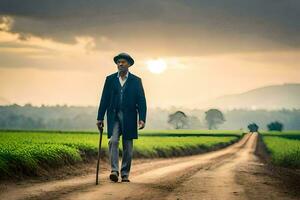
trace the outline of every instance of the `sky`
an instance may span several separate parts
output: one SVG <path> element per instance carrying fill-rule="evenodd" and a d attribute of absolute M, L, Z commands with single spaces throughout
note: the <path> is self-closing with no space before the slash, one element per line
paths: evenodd
<path fill-rule="evenodd" d="M 148 106 L 167 108 L 171 106 L 180 106 L 192 108 L 201 107 L 202 103 L 223 95 L 239 93 L 263 86 L 287 83 L 300 83 L 300 23 L 300 1 L 296 0 L 254 0 L 248 1 L 226 0 L 166 0 L 162 1 L 156 0 L 113 0 L 109 1 L 97 0 L 28 0 L 24 1 L 14 0 L 0 0 L 0 104 L 17 103 L 21 105 L 28 103 L 35 105 L 54 105 L 58 104 L 98 106 L 104 82 L 106 76 L 118 70 L 112 58 L 120 52 L 127 52 L 134 58 L 135 64 L 129 68 L 130 72 L 142 78 Z"/>

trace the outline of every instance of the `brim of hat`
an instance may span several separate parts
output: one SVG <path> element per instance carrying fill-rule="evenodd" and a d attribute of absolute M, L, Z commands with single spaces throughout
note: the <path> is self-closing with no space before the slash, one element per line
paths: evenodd
<path fill-rule="evenodd" d="M 130 64 L 131 65 L 135 64 L 134 63 L 134 61 L 131 57 L 120 55 L 116 56 L 115 55 L 114 59 L 113 59 L 116 64 L 117 64 L 117 60 L 123 58 L 121 59 L 126 59 Z"/>

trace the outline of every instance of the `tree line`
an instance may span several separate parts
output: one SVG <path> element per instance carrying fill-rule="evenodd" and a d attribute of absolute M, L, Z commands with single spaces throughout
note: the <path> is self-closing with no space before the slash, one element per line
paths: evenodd
<path fill-rule="evenodd" d="M 221 110 L 215 109 L 210 109 L 205 112 L 205 120 L 207 124 L 207 126 L 209 130 L 214 129 L 218 129 L 218 126 L 222 124 L 226 121 L 224 115 Z M 169 115 L 168 122 L 170 124 L 176 129 L 180 129 L 189 128 L 189 122 L 191 119 L 190 117 L 186 115 L 183 111 L 176 111 L 176 112 Z M 282 131 L 283 129 L 283 123 L 276 121 L 275 121 L 268 124 L 267 127 L 269 131 Z M 250 132 L 258 132 L 259 126 L 255 123 L 251 123 L 246 127 L 248 128 Z"/>
<path fill-rule="evenodd" d="M 256 123 L 260 129 L 278 129 L 282 125 L 281 129 L 290 130 L 300 130 L 300 109 L 296 109 L 290 110 L 286 109 L 276 110 L 249 110 L 243 109 L 223 110 L 214 108 L 205 110 L 199 109 L 191 109 L 176 107 L 172 107 L 168 109 L 155 108 L 148 110 L 146 129 L 222 129 L 230 130 L 237 129 L 248 129 L 248 125 L 252 123 Z M 0 129 L 45 130 L 74 130 L 97 131 L 95 123 L 97 115 L 98 107 L 94 106 L 69 106 L 65 105 L 45 106 L 33 106 L 29 104 L 22 106 L 13 103 L 12 105 L 0 106 Z"/>

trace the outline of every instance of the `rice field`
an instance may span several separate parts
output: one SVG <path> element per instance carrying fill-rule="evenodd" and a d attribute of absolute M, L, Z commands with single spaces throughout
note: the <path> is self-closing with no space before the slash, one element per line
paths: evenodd
<path fill-rule="evenodd" d="M 263 132 L 263 141 L 265 144 L 267 148 L 268 153 L 270 154 L 272 163 L 279 166 L 293 168 L 300 168 L 300 131 L 287 131 L 283 132 Z"/>
<path fill-rule="evenodd" d="M 95 159 L 97 155 L 98 149 L 99 134 L 92 132 L 60 132 L 50 131 L 44 132 L 22 131 L 0 131 L 0 177 L 9 177 L 19 175 L 36 175 L 39 170 L 47 170 L 56 168 L 67 165 L 73 165 L 82 162 L 88 162 Z M 139 135 L 139 139 L 134 140 L 134 157 L 151 158 L 189 155 L 208 151 L 226 146 L 238 140 L 243 133 L 236 131 L 223 132 L 209 131 L 180 131 L 142 131 Z M 107 153 L 108 141 L 107 136 L 104 132 L 102 146 L 103 156 L 107 158 Z M 120 140 L 120 155 L 122 151 L 122 144 Z"/>

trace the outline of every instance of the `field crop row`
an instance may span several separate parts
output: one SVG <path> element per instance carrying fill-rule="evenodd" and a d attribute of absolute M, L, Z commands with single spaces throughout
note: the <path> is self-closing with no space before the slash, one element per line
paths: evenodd
<path fill-rule="evenodd" d="M 284 132 L 263 132 L 263 142 L 265 143 L 268 153 L 270 154 L 272 163 L 279 166 L 293 168 L 300 168 L 300 132 L 298 131 L 288 131 Z"/>

